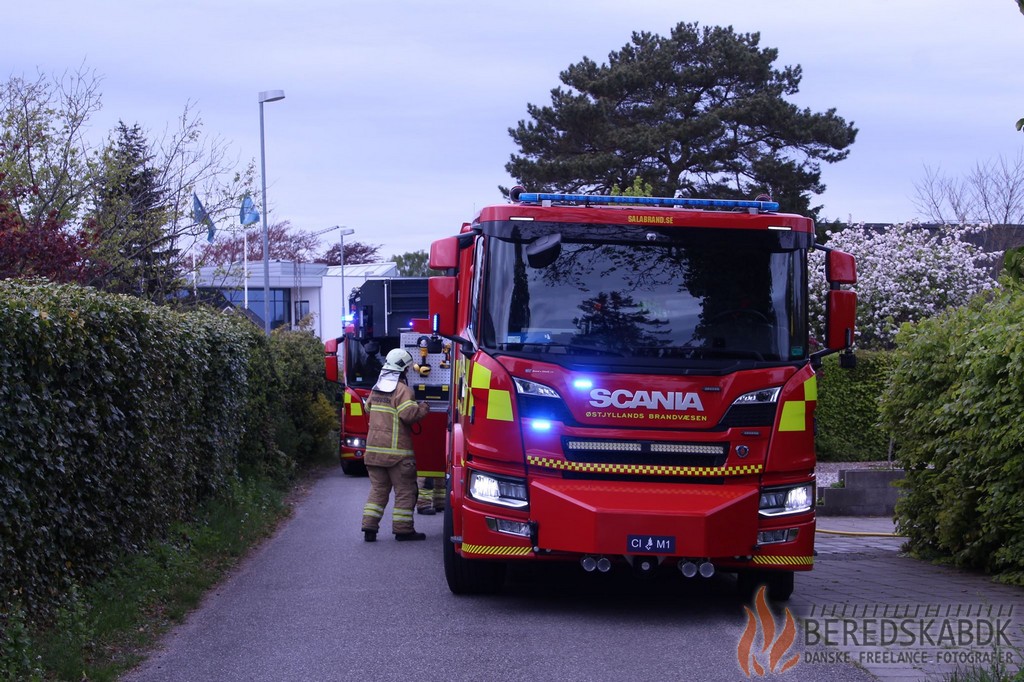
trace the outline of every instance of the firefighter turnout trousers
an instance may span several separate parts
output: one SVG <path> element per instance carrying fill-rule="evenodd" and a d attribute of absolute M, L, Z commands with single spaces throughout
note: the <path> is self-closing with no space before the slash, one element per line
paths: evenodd
<path fill-rule="evenodd" d="M 367 501 L 364 507 L 362 522 L 362 530 L 377 531 L 392 489 L 396 492 L 392 517 L 392 529 L 395 534 L 409 533 L 414 531 L 413 514 L 417 498 L 416 464 L 413 456 L 392 456 L 374 458 L 380 460 L 394 460 L 389 463 L 366 465 L 371 485 Z"/>

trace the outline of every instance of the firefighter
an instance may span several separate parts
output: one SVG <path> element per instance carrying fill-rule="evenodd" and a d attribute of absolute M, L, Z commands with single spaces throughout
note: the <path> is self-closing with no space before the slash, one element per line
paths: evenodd
<path fill-rule="evenodd" d="M 424 402 L 415 402 L 413 391 L 406 382 L 406 370 L 413 365 L 413 357 L 406 351 L 399 348 L 388 353 L 378 379 L 368 398 L 369 424 L 364 460 L 372 486 L 361 518 L 364 541 L 375 542 L 383 512 L 393 487 L 395 495 L 392 517 L 395 539 L 401 541 L 425 540 L 426 535 L 414 530 L 413 514 L 417 498 L 416 464 L 412 447 L 411 425 L 427 415 L 430 407 Z"/>
<path fill-rule="evenodd" d="M 433 477 L 420 477 L 417 479 L 418 493 L 416 508 L 416 513 L 423 515 L 434 515 L 436 512 L 434 508 L 434 481 Z"/>

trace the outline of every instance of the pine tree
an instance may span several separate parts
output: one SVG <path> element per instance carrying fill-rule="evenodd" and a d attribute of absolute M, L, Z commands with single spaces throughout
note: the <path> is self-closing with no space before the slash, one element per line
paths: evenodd
<path fill-rule="evenodd" d="M 96 189 L 95 212 L 92 217 L 96 247 L 90 270 L 90 283 L 106 290 L 134 295 L 154 301 L 164 301 L 181 287 L 182 281 L 174 265 L 178 253 L 173 239 L 166 231 L 168 208 L 159 180 L 159 171 L 152 165 L 153 157 L 144 134 L 138 124 L 128 127 L 123 121 L 118 124 L 116 139 L 104 150 L 100 179 Z"/>
<path fill-rule="evenodd" d="M 798 108 L 786 99 L 798 92 L 802 74 L 800 66 L 774 68 L 778 50 L 760 47 L 760 34 L 736 34 L 731 27 L 699 27 L 695 24 L 679 23 L 667 38 L 642 31 L 633 34 L 631 43 L 610 54 L 605 65 L 586 58 L 559 74 L 564 87 L 552 89 L 550 106 L 528 105 L 529 118 L 508 131 L 520 150 L 505 166 L 510 175 L 531 191 L 586 192 L 610 193 L 614 187 L 651 187 L 654 196 L 697 196 L 721 198 L 752 198 L 767 191 L 787 211 L 815 214 L 810 198 L 826 189 L 820 182 L 820 164 L 843 160 L 858 131 L 830 109 L 821 114 Z"/>

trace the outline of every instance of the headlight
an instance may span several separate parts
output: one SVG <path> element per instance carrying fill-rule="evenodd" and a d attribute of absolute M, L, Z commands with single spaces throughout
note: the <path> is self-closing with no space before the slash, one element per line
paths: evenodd
<path fill-rule="evenodd" d="M 744 405 L 767 404 L 776 403 L 779 395 L 781 391 L 781 387 L 776 387 L 750 392 L 740 396 L 734 401 L 733 405 Z"/>
<path fill-rule="evenodd" d="M 518 393 L 522 395 L 526 395 L 551 398 L 560 398 L 557 392 L 551 387 L 536 382 L 516 377 L 512 377 Z"/>
<path fill-rule="evenodd" d="M 469 481 L 469 493 L 472 498 L 481 502 L 513 508 L 524 508 L 528 506 L 527 486 L 525 480 L 498 476 L 476 471 L 471 471 Z"/>
<path fill-rule="evenodd" d="M 365 447 L 365 439 L 361 437 L 355 437 L 347 436 L 344 440 L 345 446 L 351 448 L 360 449 Z"/>
<path fill-rule="evenodd" d="M 804 484 L 797 486 L 768 489 L 762 491 L 759 504 L 759 513 L 764 516 L 776 516 L 801 513 L 809 511 L 814 507 L 814 484 Z"/>

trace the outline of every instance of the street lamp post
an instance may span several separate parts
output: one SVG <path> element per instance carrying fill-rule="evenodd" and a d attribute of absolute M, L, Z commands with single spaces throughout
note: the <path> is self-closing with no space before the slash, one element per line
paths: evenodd
<path fill-rule="evenodd" d="M 339 228 L 340 248 L 341 283 L 343 302 L 342 329 L 344 334 L 345 323 L 349 308 L 349 304 L 345 289 L 345 269 L 344 236 L 354 234 L 355 230 L 351 228 L 346 228 L 342 226 L 335 226 Z"/>
<path fill-rule="evenodd" d="M 269 336 L 271 330 L 270 309 L 269 262 L 269 238 L 267 216 L 268 209 L 266 195 L 265 145 L 264 136 L 264 103 L 282 100 L 285 96 L 283 90 L 269 90 L 258 93 L 260 124 L 260 145 L 262 192 L 262 201 L 263 205 L 262 218 L 263 265 L 264 273 L 264 324 L 265 334 Z"/>

